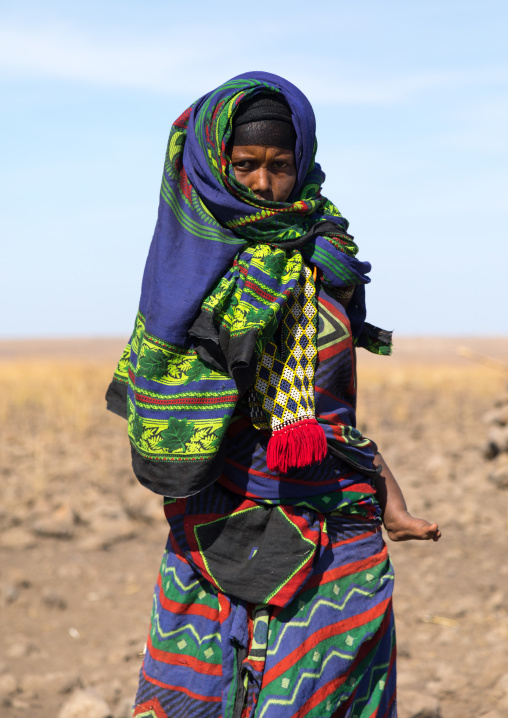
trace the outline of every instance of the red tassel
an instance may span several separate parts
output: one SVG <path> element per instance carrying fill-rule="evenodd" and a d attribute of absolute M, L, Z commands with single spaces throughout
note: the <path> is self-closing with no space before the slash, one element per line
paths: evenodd
<path fill-rule="evenodd" d="M 326 437 L 322 427 L 313 417 L 295 423 L 273 432 L 267 447 L 267 465 L 270 471 L 278 473 L 287 473 L 290 468 L 301 468 L 322 461 L 327 453 L 327 446 Z"/>

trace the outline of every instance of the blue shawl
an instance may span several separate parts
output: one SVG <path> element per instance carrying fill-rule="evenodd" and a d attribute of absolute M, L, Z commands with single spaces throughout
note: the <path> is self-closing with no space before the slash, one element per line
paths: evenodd
<path fill-rule="evenodd" d="M 390 335 L 365 324 L 365 286 L 371 264 L 356 259 L 357 248 L 347 231 L 348 223 L 333 204 L 320 193 L 325 176 L 316 160 L 315 115 L 306 97 L 290 82 L 270 73 L 252 72 L 237 76 L 199 99 L 174 122 L 168 143 L 161 188 L 158 218 L 144 273 L 140 303 L 133 334 L 123 354 L 107 394 L 108 408 L 128 418 L 134 470 L 140 481 L 153 490 L 169 496 L 186 496 L 202 489 L 220 476 L 223 458 L 220 445 L 237 402 L 254 381 L 257 362 L 279 326 L 287 301 L 298 284 L 304 261 L 316 266 L 325 285 L 331 290 L 352 285 L 356 286 L 348 310 L 356 343 L 379 353 L 389 353 Z M 226 150 L 232 127 L 232 117 L 240 102 L 266 90 L 283 95 L 290 109 L 296 133 L 295 155 L 297 174 L 295 186 L 286 203 L 262 200 L 236 180 Z"/>

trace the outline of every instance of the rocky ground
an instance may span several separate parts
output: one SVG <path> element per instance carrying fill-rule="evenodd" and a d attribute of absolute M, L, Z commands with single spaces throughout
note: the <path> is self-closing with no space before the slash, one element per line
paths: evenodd
<path fill-rule="evenodd" d="M 131 712 L 151 608 L 151 594 L 167 533 L 159 498 L 138 486 L 131 473 L 124 422 L 104 411 L 103 393 L 114 363 L 118 342 L 0 343 L 0 450 L 1 454 L 0 515 L 0 715 L 4 718 L 127 718 Z M 399 652 L 399 718 L 504 718 L 508 713 L 508 564 L 506 560 L 508 532 L 508 490 L 492 478 L 493 460 L 489 456 L 492 426 L 482 421 L 506 386 L 508 375 L 494 366 L 474 363 L 457 355 L 458 340 L 400 340 L 394 358 L 360 357 L 360 424 L 363 431 L 375 438 L 403 487 L 413 514 L 438 521 L 444 534 L 440 543 L 389 544 L 397 575 L 395 599 Z M 469 343 L 475 351 L 508 362 L 508 339 Z"/>

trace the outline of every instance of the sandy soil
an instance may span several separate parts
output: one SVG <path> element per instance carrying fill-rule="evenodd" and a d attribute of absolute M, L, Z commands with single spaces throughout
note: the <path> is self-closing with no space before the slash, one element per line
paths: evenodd
<path fill-rule="evenodd" d="M 151 596 L 167 532 L 159 499 L 138 485 L 131 473 L 124 421 L 104 411 L 103 394 L 123 341 L 100 340 L 0 342 L 1 433 L 0 534 L 0 711 L 1 718 L 48 718 L 56 715 L 79 689 L 90 690 L 107 705 L 113 718 L 129 717 L 151 610 Z M 508 715 L 508 565 L 506 558 L 508 531 L 508 494 L 487 480 L 490 466 L 483 454 L 487 430 L 481 418 L 507 383 L 508 375 L 488 361 L 479 364 L 456 353 L 459 346 L 508 365 L 508 338 L 487 339 L 398 339 L 394 358 L 359 356 L 360 403 L 358 420 L 363 431 L 375 438 L 402 485 L 413 513 L 439 522 L 444 538 L 438 543 L 389 544 L 397 575 L 395 598 L 399 651 L 399 718 L 442 716 L 446 718 L 503 718 Z"/>

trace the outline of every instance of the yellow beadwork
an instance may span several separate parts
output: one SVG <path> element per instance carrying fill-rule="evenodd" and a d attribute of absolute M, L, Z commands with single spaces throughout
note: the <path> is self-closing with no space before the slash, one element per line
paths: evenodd
<path fill-rule="evenodd" d="M 317 313 L 314 283 L 312 273 L 309 268 L 303 265 L 301 274 L 293 292 L 285 305 L 282 323 L 281 352 L 273 340 L 268 343 L 257 365 L 256 378 L 250 400 L 253 423 L 258 428 L 277 430 L 301 420 L 314 417 L 314 372 L 317 353 L 316 345 L 317 323 Z"/>

